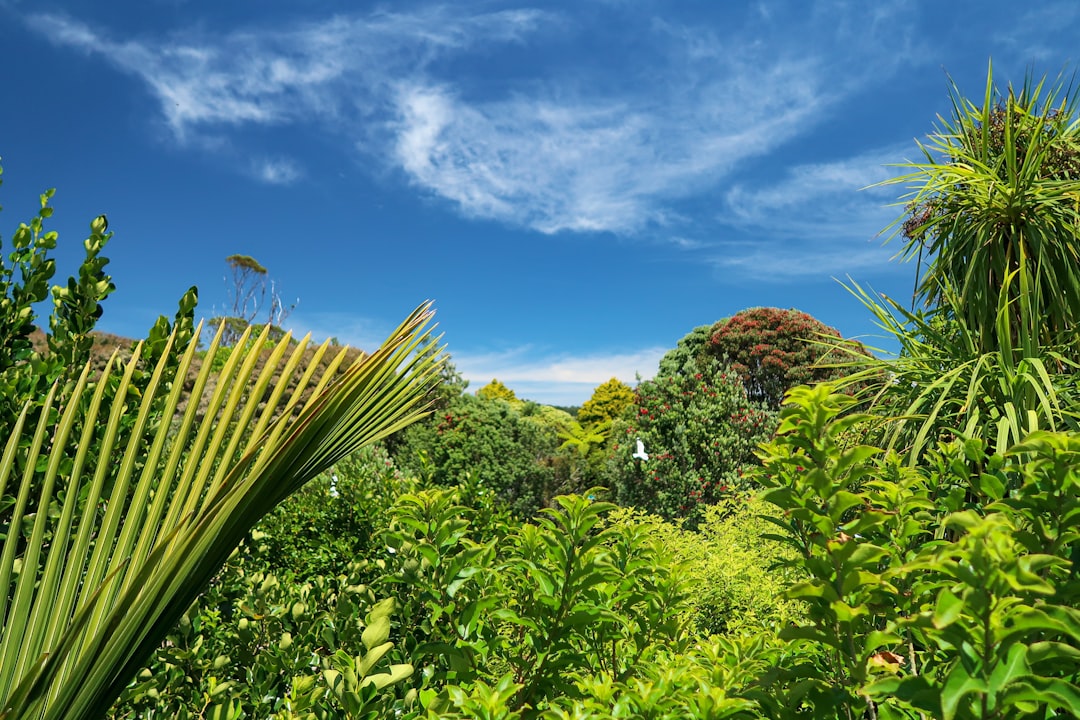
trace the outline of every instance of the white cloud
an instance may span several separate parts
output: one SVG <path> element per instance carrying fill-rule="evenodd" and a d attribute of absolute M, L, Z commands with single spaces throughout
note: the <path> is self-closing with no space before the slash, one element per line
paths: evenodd
<path fill-rule="evenodd" d="M 653 186 L 647 170 L 636 178 L 628 172 L 647 146 L 640 136 L 647 126 L 621 108 L 563 104 L 533 99 L 518 99 L 486 104 L 467 104 L 442 87 L 403 87 L 397 104 L 400 117 L 395 155 L 414 183 L 456 203 L 466 215 L 501 220 L 549 233 L 563 230 L 629 232 L 660 216 L 648 196 L 665 188 Z"/>
<path fill-rule="evenodd" d="M 861 246 L 843 247 L 793 247 L 789 244 L 776 244 L 760 243 L 743 252 L 727 253 L 713 257 L 712 262 L 721 278 L 783 283 L 798 279 L 817 279 L 842 278 L 848 275 L 858 276 L 866 271 L 887 269 L 895 250 L 882 247 L 880 243 L 864 242 Z"/>
<path fill-rule="evenodd" d="M 398 89 L 395 157 L 414 183 L 456 203 L 466 215 L 500 220 L 546 233 L 607 231 L 630 234 L 667 220 L 666 200 L 695 194 L 711 186 L 743 160 L 762 153 L 796 134 L 823 102 L 811 63 L 777 62 L 764 68 L 741 66 L 706 83 L 659 90 L 660 96 L 603 98 L 522 96 L 485 102 L 464 100 L 448 86 L 419 83 L 404 84 Z M 733 97 L 740 97 L 739 113 L 729 112 Z"/>
<path fill-rule="evenodd" d="M 264 158 L 253 161 L 251 169 L 254 177 L 259 180 L 268 184 L 281 185 L 287 185 L 291 184 L 301 177 L 302 173 L 298 167 L 293 161 L 283 158 Z"/>
<path fill-rule="evenodd" d="M 579 405 L 589 398 L 595 387 L 614 377 L 630 385 L 635 384 L 637 374 L 646 380 L 654 375 L 661 359 L 668 349 L 656 347 L 629 352 L 608 354 L 568 355 L 539 355 L 531 348 L 524 347 L 497 353 L 453 353 L 453 362 L 460 373 L 470 381 L 470 390 L 478 389 L 496 378 L 512 389 L 520 397 L 549 404 L 568 405 Z"/>
<path fill-rule="evenodd" d="M 177 33 L 165 38 L 132 39 L 122 42 L 113 41 L 107 33 L 66 15 L 41 13 L 27 17 L 28 24 L 55 44 L 71 46 L 102 57 L 121 70 L 143 79 L 159 102 L 162 113 L 177 139 L 183 141 L 200 128 L 249 124 L 271 125 L 324 120 L 374 111 L 389 79 L 399 74 L 416 72 L 449 50 L 462 50 L 477 42 L 515 42 L 543 21 L 546 15 L 540 11 L 520 10 L 464 15 L 444 6 L 436 6 L 412 14 L 376 13 L 365 15 L 339 16 L 286 29 L 256 29 L 215 34 L 197 32 Z"/>
<path fill-rule="evenodd" d="M 781 37 L 771 23 L 747 29 L 691 27 L 654 19 L 646 49 L 656 61 L 635 89 L 615 93 L 595 87 L 570 88 L 543 82 L 507 98 L 477 99 L 458 92 L 452 84 L 423 78 L 398 85 L 396 159 L 415 184 L 457 204 L 465 215 L 494 219 L 548 233 L 602 231 L 631 234 L 677 221 L 671 201 L 707 193 L 749 159 L 766 155 L 825 119 L 832 104 L 872 79 L 878 81 L 900 63 L 885 35 L 899 36 L 907 23 L 901 4 L 893 3 L 869 13 L 850 7 L 844 17 L 854 17 L 841 32 L 848 41 L 830 48 L 820 40 L 834 32 L 832 12 L 810 13 L 815 28 L 799 28 L 796 35 Z M 872 28 L 855 42 L 850 25 Z M 875 74 L 850 69 L 874 66 Z M 626 69 L 626 79 L 634 79 L 633 69 Z M 888 28 L 881 20 L 888 10 Z"/>
<path fill-rule="evenodd" d="M 889 165 L 901 161 L 914 146 L 896 146 L 864 153 L 857 156 L 831 162 L 795 166 L 788 169 L 780 180 L 755 187 L 737 183 L 724 194 L 722 211 L 718 219 L 723 223 L 775 237 L 822 238 L 872 237 L 900 213 L 900 209 L 891 205 L 906 191 L 898 186 L 870 187 L 901 174 L 898 169 Z"/>
<path fill-rule="evenodd" d="M 739 278 L 783 282 L 793 278 L 838 277 L 874 269 L 885 270 L 899 246 L 882 247 L 886 236 L 882 232 L 902 211 L 894 203 L 905 190 L 898 186 L 870 187 L 899 174 L 899 169 L 888 165 L 900 161 L 911 148 L 896 146 L 872 151 L 853 157 L 826 163 L 808 164 L 789 168 L 780 180 L 757 186 L 735 185 L 725 193 L 718 221 L 755 238 L 755 243 L 724 243 L 724 254 L 713 258 L 712 262 L 724 275 L 735 273 Z"/>
<path fill-rule="evenodd" d="M 379 347 L 393 329 L 383 321 L 344 312 L 308 312 L 300 308 L 288 316 L 285 326 L 297 337 L 310 333 L 314 342 L 320 343 L 331 338 L 336 339 L 339 343 L 370 352 Z"/>
<path fill-rule="evenodd" d="M 682 250 L 695 250 L 700 248 L 707 247 L 706 243 L 700 240 L 675 235 L 666 238 L 666 242 Z"/>

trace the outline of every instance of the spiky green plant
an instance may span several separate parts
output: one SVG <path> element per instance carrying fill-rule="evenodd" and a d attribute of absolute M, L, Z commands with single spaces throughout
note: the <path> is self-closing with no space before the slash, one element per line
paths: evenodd
<path fill-rule="evenodd" d="M 1021 87 L 998 90 L 990 67 L 981 106 L 962 96 L 954 83 L 950 90 L 952 113 L 920 147 L 926 161 L 898 165 L 908 171 L 881 184 L 908 186 L 907 211 L 891 227 L 906 238 L 902 256 L 929 260 L 917 287 L 917 295 L 932 307 L 947 303 L 953 315 L 971 331 L 980 352 L 1009 348 L 1034 357 L 1031 346 L 1075 343 L 1080 312 L 1080 121 L 1076 117 L 1076 94 L 1060 82 L 1052 86 L 1028 76 Z M 948 301 L 947 292 L 955 292 L 955 302 Z"/>
<path fill-rule="evenodd" d="M 887 447 L 905 450 L 914 465 L 923 451 L 954 432 L 986 439 L 1000 452 L 1034 429 L 1075 429 L 1079 422 L 1075 403 L 1080 314 L 1080 121 L 1075 116 L 1075 94 L 1060 83 L 1051 87 L 1028 76 L 1020 88 L 997 89 L 990 66 L 981 105 L 964 98 L 954 84 L 951 89 L 952 113 L 920 147 L 925 161 L 899 164 L 906 172 L 881 184 L 908 186 L 904 214 L 889 227 L 906 240 L 901 256 L 927 263 L 915 291 L 923 307 L 909 311 L 893 300 L 872 295 L 855 284 L 852 290 L 902 348 L 895 362 L 868 361 L 869 368 L 846 379 L 846 383 L 862 382 L 871 407 L 884 422 Z"/>
<path fill-rule="evenodd" d="M 910 464 L 917 464 L 924 451 L 955 434 L 987 439 L 995 452 L 1003 452 L 1033 430 L 1080 429 L 1080 413 L 1076 413 L 1077 379 L 1080 375 L 1080 363 L 1059 348 L 1041 348 L 1037 354 L 1016 356 L 1006 348 L 980 353 L 975 335 L 962 323 L 951 320 L 943 313 L 910 312 L 892 299 L 873 294 L 852 281 L 850 289 L 874 316 L 879 326 L 898 341 L 901 349 L 896 359 L 858 358 L 853 361 L 863 367 L 839 381 L 840 386 L 851 387 L 878 419 L 882 446 L 905 454 Z M 959 302 L 953 293 L 944 292 L 945 303 Z"/>
<path fill-rule="evenodd" d="M 329 343 L 307 352 L 308 339 L 293 343 L 288 336 L 268 345 L 266 329 L 254 343 L 242 338 L 239 347 L 219 372 L 209 362 L 194 371 L 195 343 L 190 344 L 177 365 L 169 363 L 167 347 L 136 407 L 134 422 L 121 422 L 132 406 L 128 397 L 142 348 L 138 346 L 116 385 L 84 368 L 68 401 L 59 404 L 55 391 L 42 401 L 41 421 L 31 426 L 25 408 L 0 458 L 0 492 L 16 496 L 0 558 L 0 718 L 100 718 L 255 523 L 292 492 L 354 450 L 384 437 L 423 416 L 444 355 L 427 344 L 431 311 L 427 304 L 412 313 L 379 349 L 343 369 L 344 350 L 323 365 Z M 208 352 L 212 358 L 221 340 L 220 329 Z"/>

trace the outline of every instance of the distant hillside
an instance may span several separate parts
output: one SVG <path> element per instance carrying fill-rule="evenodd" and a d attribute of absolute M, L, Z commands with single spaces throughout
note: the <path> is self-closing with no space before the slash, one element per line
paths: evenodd
<path fill-rule="evenodd" d="M 129 360 L 137 340 L 105 332 L 96 331 L 91 334 L 93 338 L 93 345 L 91 351 L 91 361 L 96 374 L 104 370 L 111 357 L 116 353 L 122 362 Z M 205 358 L 205 353 L 199 352 L 193 360 L 179 411 L 182 412 L 188 399 L 186 394 L 192 388 L 194 379 L 200 371 Z M 339 366 L 339 372 L 349 367 L 366 353 L 362 350 L 345 347 L 346 356 Z M 32 332 L 30 339 L 34 349 L 40 352 L 47 352 L 47 344 L 45 332 L 39 328 Z M 206 404 L 212 395 L 215 384 L 216 377 L 211 375 L 201 401 L 202 409 L 199 413 L 200 417 L 205 415 Z M 300 369 L 307 368 L 319 344 L 313 341 L 305 350 L 305 358 L 301 360 Z M 325 369 L 343 348 L 330 347 L 319 363 Z M 255 367 L 254 376 L 261 372 L 265 359 L 269 354 L 268 349 Z M 302 397 L 300 407 L 306 402 L 307 397 Z M 223 348 L 223 352 L 229 352 L 230 348 Z M 295 383 L 291 383 L 289 389 L 290 391 Z"/>
<path fill-rule="evenodd" d="M 103 369 L 114 351 L 120 350 L 121 357 L 125 359 L 130 357 L 130 350 L 136 341 L 110 333 L 96 331 L 91 333 L 94 343 L 91 352 L 91 356 L 95 369 L 99 370 Z M 47 352 L 46 334 L 42 329 L 37 328 L 30 334 L 30 340 L 35 350 L 39 352 Z"/>

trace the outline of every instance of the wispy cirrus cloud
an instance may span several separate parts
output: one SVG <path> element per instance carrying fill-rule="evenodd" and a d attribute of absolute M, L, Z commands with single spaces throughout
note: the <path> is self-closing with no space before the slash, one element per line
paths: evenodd
<path fill-rule="evenodd" d="M 26 19 L 29 26 L 53 42 L 100 56 L 117 68 L 142 79 L 159 102 L 168 125 L 180 140 L 200 129 L 251 124 L 264 125 L 318 122 L 376 110 L 389 78 L 419 71 L 445 53 L 464 50 L 478 42 L 515 42 L 543 22 L 547 14 L 537 10 L 516 10 L 463 15 L 446 6 L 435 6 L 408 14 L 378 12 L 365 15 L 338 15 L 325 20 L 304 22 L 289 28 L 248 28 L 219 33 L 180 30 L 165 37 L 112 40 L 109 33 L 64 14 L 33 14 Z"/>
<path fill-rule="evenodd" d="M 992 34 L 993 41 L 1008 52 L 1009 60 L 1019 65 L 1037 60 L 1042 61 L 1060 61 L 1059 49 L 1063 40 L 1069 44 L 1075 36 L 1075 27 L 1080 18 L 1080 6 L 1067 0 L 1057 0 L 1052 2 L 1037 3 L 1018 12 L 1014 22 L 1010 22 L 1007 29 L 998 28 Z M 1056 69 L 1051 66 L 1048 70 Z"/>
<path fill-rule="evenodd" d="M 331 338 L 344 345 L 371 352 L 381 346 L 393 328 L 385 321 L 353 313 L 338 311 L 307 311 L 302 305 L 289 315 L 284 324 L 295 336 L 302 336 L 310 333 L 312 340 L 319 343 Z"/>
<path fill-rule="evenodd" d="M 839 247 L 837 243 L 831 247 L 814 246 L 802 252 L 789 246 L 758 244 L 729 249 L 724 254 L 713 256 L 710 261 L 721 278 L 743 281 L 786 283 L 796 279 L 808 279 L 823 280 L 851 275 L 857 277 L 868 271 L 880 271 L 887 266 L 894 252 L 872 241 L 864 241 L 858 245 Z"/>
<path fill-rule="evenodd" d="M 736 243 L 725 247 L 725 254 L 714 257 L 712 262 L 723 271 L 738 272 L 741 276 L 757 280 L 787 281 L 796 277 L 816 276 L 824 278 L 886 267 L 896 249 L 882 247 L 885 237 L 880 234 L 901 212 L 895 203 L 902 190 L 894 186 L 879 187 L 875 185 L 898 175 L 900 170 L 892 165 L 903 158 L 909 147 L 895 146 L 872 151 L 834 162 L 799 165 L 789 168 L 779 180 L 752 186 L 737 183 L 724 194 L 719 222 L 754 238 L 754 243 Z"/>
<path fill-rule="evenodd" d="M 466 102 L 445 85 L 416 84 L 398 90 L 395 157 L 414 183 L 456 203 L 466 215 L 496 219 L 548 233 L 563 231 L 633 233 L 651 225 L 664 225 L 669 212 L 667 201 L 710 187 L 742 161 L 792 137 L 823 102 L 816 73 L 805 63 L 750 69 L 699 86 L 673 88 L 664 102 L 631 98 L 577 99 L 531 96 L 484 102 Z M 732 97 L 741 97 L 739 113 L 727 113 Z M 770 87 L 767 93 L 745 94 L 749 86 Z"/>
<path fill-rule="evenodd" d="M 570 75 L 554 61 L 539 61 L 508 81 L 486 85 L 467 81 L 450 69 L 457 60 L 497 61 L 504 49 L 528 44 L 539 49 L 560 33 L 588 31 L 569 7 L 558 13 L 526 7 L 491 12 L 469 5 L 431 5 L 400 12 L 347 13 L 285 27 L 247 27 L 222 31 L 178 30 L 163 36 L 115 40 L 106 32 L 66 15 L 34 14 L 26 22 L 53 42 L 91 53 L 143 82 L 160 106 L 161 116 L 174 138 L 191 147 L 250 142 L 241 130 L 249 126 L 304 125 L 330 135 L 398 170 L 415 187 L 450 204 L 465 216 L 493 220 L 542 232 L 610 232 L 627 235 L 680 224 L 676 201 L 712 192 L 747 160 L 767 155 L 828 117 L 829 107 L 858 88 L 864 75 L 848 68 L 875 65 L 879 77 L 903 57 L 889 41 L 911 22 L 901 3 L 845 8 L 843 23 L 835 23 L 834 0 L 817 0 L 805 14 L 805 23 L 773 23 L 777 12 L 805 12 L 800 3 L 768 3 L 731 26 L 704 27 L 612 5 L 612 12 L 638 27 L 633 40 L 614 45 L 603 67 L 580 66 Z M 263 163 L 252 175 L 264 182 L 293 182 L 301 176 L 298 163 L 288 166 Z M 275 148 L 262 148 L 258 156 L 275 157 Z"/>
<path fill-rule="evenodd" d="M 289 185 L 301 178 L 303 173 L 296 163 L 288 158 L 263 158 L 252 161 L 251 168 L 251 174 L 258 180 L 271 185 Z"/>
<path fill-rule="evenodd" d="M 895 186 L 874 187 L 901 173 L 895 164 L 902 161 L 914 146 L 893 146 L 864 153 L 837 161 L 796 165 L 787 169 L 782 178 L 752 186 L 742 183 L 735 184 L 724 193 L 720 222 L 772 236 L 793 236 L 808 238 L 866 235 L 867 229 L 887 218 L 892 219 L 899 211 L 892 206 L 903 191 Z M 883 228 L 883 223 L 873 233 Z"/>

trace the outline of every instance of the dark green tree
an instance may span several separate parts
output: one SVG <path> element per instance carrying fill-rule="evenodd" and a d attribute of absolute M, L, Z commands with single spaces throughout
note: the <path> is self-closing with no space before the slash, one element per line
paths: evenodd
<path fill-rule="evenodd" d="M 659 372 L 668 375 L 675 375 L 682 371 L 685 365 L 689 362 L 698 360 L 706 354 L 707 347 L 715 325 L 705 325 L 696 327 L 689 333 L 680 339 L 675 347 L 667 352 L 659 363 Z M 717 324 L 725 322 L 721 320 Z"/>
<path fill-rule="evenodd" d="M 669 519 L 685 519 L 692 528 L 701 518 L 705 507 L 716 502 L 740 484 L 741 470 L 757 464 L 754 452 L 759 443 L 769 438 L 775 423 L 773 413 L 747 398 L 740 376 L 713 357 L 687 354 L 683 365 L 665 364 L 655 378 L 638 384 L 635 403 L 613 427 L 610 465 L 610 486 L 620 504 L 634 506 Z M 638 454 L 640 440 L 647 458 Z"/>
<path fill-rule="evenodd" d="M 445 487 L 474 484 L 493 494 L 520 516 L 530 517 L 552 497 L 555 475 L 551 462 L 559 442 L 553 427 L 523 415 L 524 403 L 520 408 L 504 400 L 476 395 L 464 394 L 454 399 L 429 422 L 410 427 L 394 445 L 395 460 L 400 467 L 414 473 L 426 482 Z"/>

